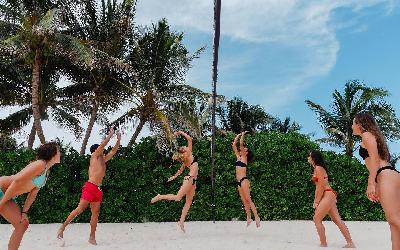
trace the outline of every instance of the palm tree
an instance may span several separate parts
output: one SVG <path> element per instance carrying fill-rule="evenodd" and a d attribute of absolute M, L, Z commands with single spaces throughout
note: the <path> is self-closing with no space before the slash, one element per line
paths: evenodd
<path fill-rule="evenodd" d="M 72 108 L 71 102 L 66 97 L 62 96 L 62 92 L 56 85 L 58 78 L 54 76 L 52 67 L 46 67 L 42 69 L 40 89 L 40 96 L 38 105 L 40 112 L 40 120 L 52 120 L 59 126 L 72 131 L 77 138 L 82 134 L 82 130 L 78 116 L 79 115 L 78 110 Z M 32 99 L 28 81 L 19 88 L 11 88 L 7 91 L 9 96 L 15 96 L 13 102 L 1 103 L 0 106 L 18 105 L 21 109 L 9 115 L 5 118 L 0 120 L 0 131 L 7 133 L 14 133 L 30 123 L 33 113 L 31 102 Z M 28 144 L 28 148 L 32 148 L 35 138 L 36 132 L 35 125 L 33 124 L 29 135 Z M 21 74 L 22 70 L 19 70 L 15 73 Z M 18 82 L 15 82 L 14 86 L 18 86 Z M 22 80 L 21 77 L 18 78 Z"/>
<path fill-rule="evenodd" d="M 83 0 L 76 8 L 66 14 L 66 23 L 70 28 L 67 32 L 85 41 L 97 50 L 103 52 L 99 55 L 104 61 L 95 68 L 85 69 L 72 65 L 63 69 L 63 72 L 75 83 L 63 89 L 63 92 L 72 99 L 78 99 L 79 108 L 89 117 L 89 121 L 79 154 L 84 155 L 92 129 L 95 123 L 100 121 L 103 125 L 108 123 L 107 117 L 102 114 L 107 113 L 111 113 L 117 110 L 122 102 L 127 98 L 125 95 L 126 89 L 121 87 L 119 83 L 124 76 L 128 78 L 133 76 L 132 71 L 127 64 L 122 60 L 128 52 L 130 42 L 128 38 L 133 29 L 133 16 L 135 8 L 135 0 L 125 0 L 118 4 L 116 0 L 101 1 L 101 9 L 97 8 L 97 1 L 93 0 Z M 108 63 L 110 58 L 116 61 L 112 64 Z M 120 64 L 120 67 L 115 68 L 113 64 Z M 126 74 L 127 69 L 130 69 L 131 74 Z"/>
<path fill-rule="evenodd" d="M 189 121 L 191 120 L 196 104 L 206 102 L 209 95 L 195 88 L 184 84 L 186 71 L 190 68 L 191 61 L 196 58 L 203 49 L 198 50 L 192 56 L 182 44 L 183 34 L 177 34 L 170 31 L 167 21 L 163 19 L 150 29 L 138 34 L 139 38 L 135 46 L 129 55 L 128 59 L 136 75 L 135 82 L 120 83 L 131 93 L 131 99 L 130 101 L 133 106 L 130 110 L 111 123 L 114 124 L 126 124 L 132 121 L 138 120 L 138 124 L 129 142 L 128 146 L 132 146 L 146 123 L 150 123 L 150 127 L 154 132 L 161 133 L 166 133 L 164 139 L 171 138 L 171 127 L 173 124 L 181 126 L 185 125 L 189 127 L 195 123 Z"/>
<path fill-rule="evenodd" d="M 268 129 L 270 131 L 274 131 L 282 133 L 287 133 L 299 131 L 301 128 L 301 127 L 298 123 L 294 122 L 291 123 L 290 118 L 291 117 L 286 117 L 284 121 L 280 120 L 279 118 L 275 118 L 274 120 Z"/>
<path fill-rule="evenodd" d="M 70 5 L 66 2 L 40 1 L 18 1 L 4 0 L 0 2 L 0 31 L 1 35 L 0 48 L 0 56 L 3 58 L 12 58 L 25 62 L 29 65 L 31 72 L 31 96 L 32 100 L 31 107 L 34 120 L 34 127 L 41 142 L 44 143 L 45 139 L 41 124 L 40 95 L 41 72 L 43 66 L 48 60 L 50 55 L 70 60 L 82 66 L 92 64 L 92 57 L 90 49 L 84 46 L 80 41 L 73 37 L 62 33 L 61 15 L 65 9 Z"/>
<path fill-rule="evenodd" d="M 355 143 L 357 139 L 352 132 L 352 123 L 355 115 L 360 112 L 370 112 L 376 119 L 384 135 L 390 140 L 396 139 L 400 138 L 400 122 L 395 113 L 394 108 L 383 99 L 389 95 L 385 89 L 368 87 L 356 80 L 352 80 L 345 84 L 344 93 L 342 94 L 336 89 L 333 94 L 333 101 L 332 110 L 328 111 L 321 106 L 309 100 L 304 101 L 317 115 L 320 122 L 328 137 L 318 140 L 324 143 L 328 143 L 337 146 L 343 146 L 347 155 L 352 156 Z"/>
<path fill-rule="evenodd" d="M 261 106 L 257 105 L 250 105 L 239 97 L 235 97 L 234 99 L 227 101 L 227 105 L 218 107 L 217 112 L 220 117 L 223 130 L 231 131 L 235 133 L 239 133 L 247 130 L 253 132 L 262 130 L 266 130 L 275 119 L 267 113 Z"/>

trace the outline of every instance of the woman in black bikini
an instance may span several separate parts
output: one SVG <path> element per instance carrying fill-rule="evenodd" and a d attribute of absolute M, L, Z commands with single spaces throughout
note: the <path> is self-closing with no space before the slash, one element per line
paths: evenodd
<path fill-rule="evenodd" d="M 390 226 L 391 233 L 392 247 L 393 250 L 400 250 L 400 174 L 394 167 L 389 164 L 390 156 L 387 144 L 374 118 L 369 113 L 359 113 L 354 118 L 352 127 L 354 136 L 355 135 L 361 136 L 361 143 L 359 151 L 360 156 L 362 157 L 369 172 L 368 183 L 366 194 L 369 200 L 376 202 L 380 202 L 385 214 L 385 216 Z"/>
<path fill-rule="evenodd" d="M 260 227 L 260 218 L 257 212 L 256 207 L 251 198 L 250 191 L 250 183 L 246 175 L 246 171 L 247 163 L 252 161 L 254 156 L 252 152 L 244 146 L 244 135 L 248 132 L 246 131 L 237 135 L 232 143 L 232 147 L 237 159 L 236 163 L 235 163 L 237 184 L 238 188 L 238 191 L 245 209 L 247 217 L 247 226 L 251 225 L 252 219 L 251 212 L 253 212 L 255 219 L 257 227 Z M 240 136 L 240 150 L 237 149 L 237 142 Z"/>
<path fill-rule="evenodd" d="M 330 186 L 328 181 L 328 177 L 325 164 L 322 155 L 319 151 L 312 151 L 308 156 L 307 161 L 312 165 L 313 169 L 313 175 L 311 179 L 316 185 L 313 207 L 315 210 L 313 219 L 320 239 L 320 247 L 327 247 L 326 235 L 325 234 L 325 229 L 322 223 L 325 216 L 328 215 L 331 219 L 337 226 L 348 243 L 343 248 L 356 248 L 353 242 L 349 231 L 345 224 L 342 220 L 340 216 L 336 205 L 337 201 L 337 195 L 335 191 Z"/>
<path fill-rule="evenodd" d="M 167 181 L 168 183 L 178 177 L 184 170 L 187 166 L 189 169 L 189 173 L 184 178 L 183 183 L 180 189 L 176 195 L 174 194 L 158 195 L 151 199 L 151 204 L 161 200 L 165 200 L 180 201 L 186 195 L 186 201 L 184 206 L 182 210 L 181 217 L 178 224 L 183 232 L 185 232 L 184 226 L 184 222 L 194 197 L 196 188 L 196 183 L 198 172 L 198 165 L 197 160 L 193 157 L 192 152 L 192 138 L 188 135 L 181 131 L 179 131 L 174 134 L 177 136 L 181 135 L 185 137 L 188 143 L 188 146 L 179 148 L 178 152 L 174 154 L 173 158 L 183 163 L 180 168 L 175 175 L 170 177 Z"/>

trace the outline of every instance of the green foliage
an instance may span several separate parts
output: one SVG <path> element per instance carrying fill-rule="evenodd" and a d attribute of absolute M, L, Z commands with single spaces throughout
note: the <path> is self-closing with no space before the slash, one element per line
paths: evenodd
<path fill-rule="evenodd" d="M 279 132 L 283 133 L 296 132 L 300 130 L 301 128 L 301 126 L 297 123 L 293 121 L 291 123 L 291 121 L 290 117 L 286 117 L 283 121 L 278 118 L 275 118 L 268 130 L 271 131 Z"/>
<path fill-rule="evenodd" d="M 321 142 L 328 143 L 334 146 L 344 146 L 347 155 L 352 156 L 355 143 L 358 139 L 353 134 L 351 126 L 355 115 L 361 112 L 369 112 L 374 116 L 382 132 L 388 140 L 394 140 L 400 138 L 400 120 L 396 115 L 393 107 L 383 99 L 389 96 L 389 92 L 381 88 L 368 87 L 357 80 L 353 80 L 346 83 L 342 94 L 336 89 L 332 95 L 333 99 L 332 111 L 328 111 L 320 105 L 308 100 L 304 102 L 316 113 L 319 121 L 325 130 L 327 137 L 320 139 Z"/>
<path fill-rule="evenodd" d="M 312 219 L 313 211 L 312 207 L 315 185 L 310 180 L 313 171 L 305 158 L 311 149 L 318 149 L 318 145 L 305 136 L 297 133 L 279 133 L 263 132 L 246 138 L 246 145 L 254 151 L 256 156 L 255 162 L 248 167 L 248 176 L 251 182 L 251 194 L 262 220 L 289 220 L 293 219 L 308 220 Z M 156 139 L 148 137 L 144 139 L 133 148 L 121 148 L 112 160 L 107 165 L 107 172 L 103 183 L 104 199 L 100 215 L 100 222 L 120 222 L 175 221 L 179 219 L 184 201 L 176 202 L 161 201 L 153 205 L 149 204 L 150 199 L 158 193 L 177 193 L 184 174 L 166 188 L 162 184 L 165 179 L 175 173 L 179 165 L 170 161 L 170 157 L 159 153 L 156 149 Z M 87 179 L 88 156 L 81 156 L 72 149 L 63 149 L 61 164 L 55 166 L 51 171 L 47 185 L 40 192 L 30 211 L 30 222 L 35 223 L 61 223 L 78 204 L 82 186 Z M 341 216 L 346 220 L 384 220 L 383 213 L 379 205 L 369 202 L 365 196 L 365 191 L 367 184 L 367 170 L 358 160 L 330 152 L 324 152 L 332 187 L 338 192 L 338 205 Z M 216 167 L 216 220 L 245 219 L 245 213 L 238 194 L 235 179 L 234 155 L 231 149 L 233 134 L 217 138 Z M 194 221 L 212 219 L 210 173 L 210 141 L 203 139 L 194 142 L 194 152 L 199 161 L 198 189 L 187 219 Z M 0 175 L 9 175 L 15 173 L 34 158 L 34 152 L 30 151 L 0 152 Z M 88 222 L 90 214 L 89 209 L 74 222 Z M 20 204 L 24 201 L 19 197 Z"/>
<path fill-rule="evenodd" d="M 165 149 L 170 148 L 170 143 L 172 135 L 171 131 L 171 127 L 177 130 L 182 129 L 186 131 L 191 131 L 193 136 L 201 134 L 208 113 L 203 111 L 210 95 L 198 89 L 185 84 L 185 80 L 186 74 L 192 65 L 193 60 L 199 57 L 204 48 L 200 48 L 191 55 L 183 42 L 184 34 L 172 31 L 166 20 L 162 19 L 151 28 L 147 28 L 134 35 L 138 36 L 131 39 L 135 40 L 133 47 L 127 58 L 135 73 L 135 78 L 120 84 L 125 86 L 130 96 L 130 102 L 131 108 L 111 123 L 121 125 L 139 121 L 128 145 L 133 145 L 137 137 L 145 124 L 148 125 L 151 131 L 159 136 L 159 147 Z"/>
<path fill-rule="evenodd" d="M 254 132 L 262 130 L 266 130 L 269 125 L 274 121 L 274 118 L 268 114 L 261 106 L 257 105 L 250 105 L 239 97 L 236 97 L 226 102 L 226 106 L 221 106 L 217 108 L 217 112 L 220 117 L 223 130 L 231 131 L 237 134 L 244 131 L 250 131 Z"/>
<path fill-rule="evenodd" d="M 16 140 L 9 135 L 1 132 L 0 130 L 0 151 L 9 151 L 14 150 L 17 148 L 17 144 Z"/>

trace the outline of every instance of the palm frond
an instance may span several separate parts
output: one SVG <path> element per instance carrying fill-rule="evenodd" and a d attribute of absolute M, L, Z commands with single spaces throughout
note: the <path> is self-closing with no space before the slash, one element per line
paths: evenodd
<path fill-rule="evenodd" d="M 55 48 L 56 53 L 70 60 L 74 63 L 86 67 L 92 67 L 95 61 L 94 58 L 94 54 L 91 48 L 87 46 L 80 40 L 70 35 L 63 34 L 59 33 L 55 33 Z"/>
<path fill-rule="evenodd" d="M 305 100 L 306 103 L 310 108 L 312 110 L 318 115 L 318 119 L 325 127 L 330 128 L 339 128 L 336 117 L 335 117 L 323 108 L 322 106 L 315 103 L 309 100 Z"/>
<path fill-rule="evenodd" d="M 55 122 L 61 127 L 70 130 L 74 134 L 76 138 L 78 138 L 82 135 L 83 129 L 80 125 L 80 121 L 79 118 L 78 118 L 62 109 L 63 108 L 56 107 L 52 107 L 51 112 L 52 117 Z"/>
<path fill-rule="evenodd" d="M 19 130 L 23 127 L 29 124 L 30 120 L 32 116 L 32 111 L 31 107 L 28 107 L 13 113 L 3 119 L 0 119 L 0 131 L 4 132 L 5 133 L 13 133 Z"/>
<path fill-rule="evenodd" d="M 46 12 L 46 13 L 39 21 L 36 25 L 34 25 L 33 31 L 40 35 L 47 34 L 53 34 L 57 29 L 60 25 L 60 16 L 59 18 L 60 13 L 59 9 L 51 9 Z"/>

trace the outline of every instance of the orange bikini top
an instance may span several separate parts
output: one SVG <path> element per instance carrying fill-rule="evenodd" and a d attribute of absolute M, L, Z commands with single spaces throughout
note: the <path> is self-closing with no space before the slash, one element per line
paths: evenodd
<path fill-rule="evenodd" d="M 313 175 L 311 179 L 313 182 L 317 183 L 318 181 L 318 177 L 315 175 Z M 325 176 L 324 179 L 328 179 L 328 176 Z"/>

